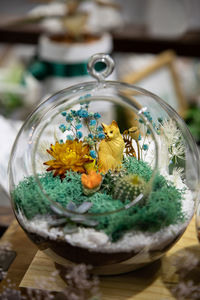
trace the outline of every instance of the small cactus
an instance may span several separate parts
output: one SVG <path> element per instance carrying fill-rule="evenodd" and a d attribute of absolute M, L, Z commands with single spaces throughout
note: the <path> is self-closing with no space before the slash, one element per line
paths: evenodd
<path fill-rule="evenodd" d="M 146 184 L 144 180 L 138 175 L 134 174 L 131 175 L 127 175 L 123 177 L 118 179 L 115 184 L 113 188 L 113 195 L 112 193 L 113 198 L 121 200 L 123 202 L 125 202 L 127 200 L 133 201 L 139 194 L 144 193 L 145 188 Z"/>
<path fill-rule="evenodd" d="M 101 187 L 101 191 L 106 191 L 104 192 L 111 193 L 112 195 L 113 191 L 113 188 L 116 184 L 119 179 L 123 177 L 125 173 L 123 169 L 121 169 L 120 172 L 114 172 L 110 170 L 105 174 Z"/>

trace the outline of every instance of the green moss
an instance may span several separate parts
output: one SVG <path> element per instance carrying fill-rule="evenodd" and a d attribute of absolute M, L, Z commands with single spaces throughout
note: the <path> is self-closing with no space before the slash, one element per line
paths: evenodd
<path fill-rule="evenodd" d="M 48 203 L 39 190 L 36 182 L 35 178 L 31 177 L 28 177 L 19 183 L 12 193 L 12 197 L 14 201 L 15 206 L 18 212 L 19 207 L 24 212 L 25 216 L 29 219 L 33 218 L 35 215 L 40 214 L 44 214 L 48 212 Z"/>
<path fill-rule="evenodd" d="M 137 159 L 130 157 L 129 157 L 125 159 L 123 163 L 123 167 L 126 171 L 127 174 L 136 174 L 142 177 L 146 182 L 149 181 L 152 175 L 152 171 L 149 165 L 145 162 L 141 160 L 138 161 Z"/>
<path fill-rule="evenodd" d="M 67 176 L 62 182 L 59 177 L 53 177 L 53 173 L 46 173 L 38 177 L 41 185 L 43 189 L 50 198 L 64 206 L 69 202 L 75 199 L 77 204 L 82 203 L 87 197 L 82 194 L 81 175 L 77 173 L 72 172 L 68 172 Z M 41 191 L 35 178 L 31 176 L 20 182 L 14 190 L 12 194 L 16 208 L 21 208 L 28 219 L 32 219 L 35 215 L 40 214 L 45 214 L 50 212 L 50 205 L 47 199 L 43 195 Z"/>
<path fill-rule="evenodd" d="M 125 211 L 119 213 L 113 214 L 109 216 L 109 225 L 107 226 L 107 217 L 101 217 L 101 221 L 99 224 L 98 228 L 105 231 L 112 238 L 113 242 L 123 235 L 124 231 L 134 228 L 136 230 L 140 230 L 144 231 L 155 232 L 159 230 L 164 227 L 180 222 L 184 221 L 184 216 L 181 209 L 181 201 L 182 193 L 176 189 L 173 185 L 169 185 L 165 184 L 161 189 L 156 191 L 152 191 L 149 197 L 147 205 L 141 207 L 137 206 Z"/>
<path fill-rule="evenodd" d="M 157 173 L 154 179 L 151 192 L 144 206 L 136 206 L 120 212 L 104 215 L 98 218 L 99 223 L 97 229 L 102 230 L 108 234 L 114 242 L 121 237 L 125 231 L 131 229 L 154 232 L 164 227 L 185 220 L 181 208 L 181 200 L 183 192 L 179 190 L 158 173 Z M 123 203 L 119 200 L 113 199 L 110 192 L 114 187 L 114 180 L 112 176 L 105 176 L 101 190 L 88 197 L 83 194 L 81 182 L 81 174 L 73 172 L 68 172 L 65 179 L 62 182 L 59 177 L 55 177 L 50 173 L 45 173 L 39 176 L 40 182 L 43 188 L 50 197 L 63 206 L 72 201 L 79 205 L 85 201 L 91 201 L 93 204 L 89 212 L 95 214 L 118 210 L 130 201 Z M 13 191 L 12 196 L 17 209 L 22 209 L 26 217 L 30 219 L 39 214 L 47 214 L 51 212 L 48 201 L 42 194 L 34 177 L 28 177 L 19 183 Z M 152 170 L 145 162 L 137 160 L 133 158 L 127 158 L 123 164 L 123 168 L 126 174 L 139 174 L 147 183 L 152 175 Z"/>

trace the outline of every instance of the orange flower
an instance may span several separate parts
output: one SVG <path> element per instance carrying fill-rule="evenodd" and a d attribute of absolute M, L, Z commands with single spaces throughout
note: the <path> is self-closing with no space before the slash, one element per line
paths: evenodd
<path fill-rule="evenodd" d="M 44 164 L 49 166 L 50 167 L 46 170 L 49 171 L 54 171 L 54 176 L 60 175 L 60 178 L 64 178 L 67 170 L 70 170 L 82 173 L 86 172 L 85 171 L 84 164 L 90 162 L 94 161 L 93 160 L 89 155 L 89 146 L 87 145 L 83 145 L 83 142 L 78 140 L 70 141 L 72 140 L 68 140 L 64 143 L 60 144 L 56 141 L 55 145 L 51 145 L 51 148 L 46 151 L 55 159 L 45 162 Z"/>
<path fill-rule="evenodd" d="M 93 169 L 88 175 L 86 174 L 82 174 L 81 179 L 82 184 L 84 188 L 89 189 L 94 189 L 100 186 L 102 179 L 102 177 L 100 173 L 96 173 Z"/>

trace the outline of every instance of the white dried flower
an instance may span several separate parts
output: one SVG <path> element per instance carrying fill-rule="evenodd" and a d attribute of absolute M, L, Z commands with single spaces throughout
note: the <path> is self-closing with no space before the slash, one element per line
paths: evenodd
<path fill-rule="evenodd" d="M 184 159 L 185 150 L 185 146 L 183 141 L 181 132 L 174 121 L 170 119 L 171 120 L 165 120 L 161 126 L 162 137 L 164 137 L 164 141 L 165 145 L 162 146 L 168 147 L 167 148 L 168 150 L 169 160 L 173 160 L 176 162 L 177 158 Z"/>
<path fill-rule="evenodd" d="M 163 121 L 162 126 L 161 124 L 161 129 L 164 134 L 167 141 L 169 147 L 170 147 L 174 144 L 181 139 L 181 133 L 179 129 L 177 128 L 176 124 L 173 120 L 169 119 L 171 120 L 167 120 Z"/>
<path fill-rule="evenodd" d="M 184 159 L 185 150 L 185 146 L 184 145 L 182 142 L 183 141 L 177 141 L 177 143 L 172 145 L 170 149 L 169 150 L 170 158 L 173 159 L 173 157 L 180 158 L 180 159 Z"/>

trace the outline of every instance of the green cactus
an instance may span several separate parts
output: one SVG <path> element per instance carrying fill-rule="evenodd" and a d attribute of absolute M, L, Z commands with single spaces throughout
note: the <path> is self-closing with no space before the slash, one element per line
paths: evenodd
<path fill-rule="evenodd" d="M 122 170 L 119 172 L 114 172 L 110 170 L 105 174 L 101 187 L 101 191 L 109 194 L 113 194 L 113 187 L 115 186 L 117 181 L 124 176 L 125 176 L 125 172 L 126 171 Z"/>
<path fill-rule="evenodd" d="M 113 188 L 113 193 L 112 195 L 114 199 L 118 199 L 124 202 L 127 200 L 133 201 L 131 200 L 133 200 L 139 195 L 144 193 L 145 187 L 147 184 L 139 175 L 135 174 L 130 174 L 132 175 L 127 175 L 123 177 L 118 179 L 115 183 L 114 187 Z"/>

